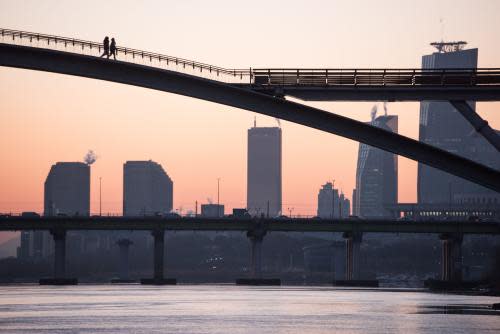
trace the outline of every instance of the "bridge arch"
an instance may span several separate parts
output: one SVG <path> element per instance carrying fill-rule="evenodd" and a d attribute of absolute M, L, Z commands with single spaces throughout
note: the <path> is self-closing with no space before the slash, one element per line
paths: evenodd
<path fill-rule="evenodd" d="M 71 75 L 143 87 L 209 101 L 255 112 L 289 121 L 358 141 L 409 158 L 500 192 L 500 171 L 496 170 L 429 145 L 364 123 L 308 106 L 278 98 L 243 88 L 216 81 L 159 68 L 119 61 L 115 61 L 74 53 L 55 50 L 0 43 L 0 66 L 28 69 Z"/>

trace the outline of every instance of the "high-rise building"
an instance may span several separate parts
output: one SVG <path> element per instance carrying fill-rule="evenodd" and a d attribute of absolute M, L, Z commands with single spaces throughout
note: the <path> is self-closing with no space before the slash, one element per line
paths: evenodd
<path fill-rule="evenodd" d="M 171 179 L 159 163 L 148 161 L 128 161 L 124 164 L 123 185 L 123 216 L 139 216 L 161 214 L 171 212 L 173 207 L 173 183 Z"/>
<path fill-rule="evenodd" d="M 495 149 L 481 135 L 477 134 L 468 122 L 449 102 L 435 101 L 423 101 L 420 105 L 419 137 L 420 141 L 484 164 L 496 169 L 500 168 L 500 157 Z M 418 163 L 418 203 L 423 204 L 433 204 L 456 203 L 470 201 L 482 202 L 495 200 L 500 202 L 500 194 L 494 192 L 465 180 L 434 168 Z M 447 43 L 433 43 L 439 51 L 422 57 L 422 69 L 444 69 L 449 68 L 472 69 L 477 68 L 478 58 L 478 49 L 463 49 L 465 43 L 461 42 L 446 48 L 439 47 Z M 475 110 L 475 102 L 468 102 L 471 107 Z"/>
<path fill-rule="evenodd" d="M 330 182 L 323 185 L 318 194 L 318 201 L 317 216 L 321 218 L 347 218 L 350 214 L 350 200 L 346 198 L 342 192 L 339 196 L 339 191 L 332 186 L 334 185 Z"/>
<path fill-rule="evenodd" d="M 249 213 L 254 216 L 263 214 L 270 217 L 275 217 L 280 215 L 282 210 L 282 176 L 281 172 L 282 160 L 281 146 L 282 138 L 281 128 L 277 127 L 255 127 L 248 129 L 248 146 L 247 169 L 247 208 Z"/>
<path fill-rule="evenodd" d="M 396 155 L 368 145 L 360 143 L 359 147 L 356 177 L 356 187 L 354 203 L 355 203 L 354 214 L 358 216 L 367 218 L 388 217 L 392 214 L 384 207 L 388 205 L 393 205 L 397 203 L 398 193 L 398 164 Z M 370 124 L 392 132 L 398 132 L 398 120 L 397 116 L 389 115 L 375 117 Z"/>
<path fill-rule="evenodd" d="M 80 162 L 57 162 L 50 170 L 44 185 L 44 216 L 51 216 L 64 215 L 67 216 L 89 216 L 90 212 L 90 165 Z M 36 231 L 33 234 L 33 254 L 35 258 L 46 257 L 52 253 L 53 249 L 53 240 L 48 232 Z M 71 234 L 78 234 L 76 231 Z"/>
<path fill-rule="evenodd" d="M 52 166 L 45 182 L 44 193 L 44 216 L 64 215 L 73 216 L 77 215 L 84 216 L 88 216 L 90 212 L 90 166 L 84 163 L 78 162 L 59 162 Z"/>

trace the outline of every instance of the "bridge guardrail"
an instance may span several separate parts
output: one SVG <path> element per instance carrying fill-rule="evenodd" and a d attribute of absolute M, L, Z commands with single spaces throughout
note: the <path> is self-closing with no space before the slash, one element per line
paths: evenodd
<path fill-rule="evenodd" d="M 251 71 L 248 69 L 228 69 L 203 63 L 176 57 L 125 47 L 117 46 L 117 60 L 157 67 L 161 68 L 204 77 L 224 82 L 239 83 L 249 83 L 251 79 Z M 66 51 L 99 57 L 104 49 L 102 43 L 95 42 L 59 36 L 7 29 L 0 29 L 0 35 L 1 41 L 5 43 L 25 45 L 62 51 Z"/>
<path fill-rule="evenodd" d="M 500 86 L 500 69 L 496 68 L 466 69 L 454 69 L 449 69 L 253 69 L 252 74 L 255 85 L 268 86 L 374 86 L 378 87 L 382 86 L 396 86 L 400 87 L 411 86 Z"/>
<path fill-rule="evenodd" d="M 323 69 L 293 68 L 282 68 L 230 69 L 185 59 L 142 50 L 117 46 L 118 60 L 161 68 L 198 76 L 229 83 L 268 87 L 278 86 L 317 87 L 350 87 L 354 86 L 371 87 L 447 86 L 500 86 L 500 68 L 442 69 L 414 69 L 410 68 L 402 69 L 345 69 L 327 68 Z M 6 43 L 57 50 L 99 57 L 104 48 L 102 43 L 51 35 L 8 29 L 0 29 L 0 41 Z"/>

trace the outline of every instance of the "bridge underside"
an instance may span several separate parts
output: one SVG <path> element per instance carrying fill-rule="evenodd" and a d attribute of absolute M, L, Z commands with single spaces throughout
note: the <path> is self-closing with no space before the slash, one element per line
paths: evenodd
<path fill-rule="evenodd" d="M 296 86 L 273 86 L 242 84 L 237 84 L 236 87 L 251 89 L 258 92 L 270 95 L 276 95 L 291 96 L 306 101 L 388 101 L 392 102 L 397 101 L 427 101 L 431 100 L 440 101 L 458 100 L 469 101 L 500 101 L 500 87 L 496 86 L 479 86 L 475 87 L 447 86 L 442 87 L 438 86 L 391 86 L 332 86 L 318 87 Z"/>
<path fill-rule="evenodd" d="M 303 125 L 361 142 L 420 162 L 500 192 L 500 172 L 469 160 L 412 139 L 368 125 L 364 123 L 308 106 L 278 98 L 250 90 L 211 80 L 157 68 L 118 61 L 112 61 L 95 57 L 59 51 L 6 44 L 0 44 L 0 66 L 4 66 L 44 71 L 78 76 L 120 83 L 158 90 L 205 100 L 267 115 Z"/>

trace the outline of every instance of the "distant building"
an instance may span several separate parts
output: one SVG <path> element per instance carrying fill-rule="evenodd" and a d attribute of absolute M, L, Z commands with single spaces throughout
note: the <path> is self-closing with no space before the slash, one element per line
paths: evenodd
<path fill-rule="evenodd" d="M 173 183 L 171 179 L 159 163 L 148 161 L 127 161 L 123 166 L 123 216 L 139 216 L 160 214 L 171 212 L 173 207 Z"/>
<path fill-rule="evenodd" d="M 359 216 L 359 206 L 357 204 L 357 192 L 356 188 L 354 188 L 352 194 L 352 215 L 357 216 Z"/>
<path fill-rule="evenodd" d="M 78 162 L 59 162 L 52 166 L 45 182 L 44 191 L 44 216 L 51 216 L 62 215 L 73 216 L 88 216 L 90 212 L 90 166 L 84 163 Z"/>
<path fill-rule="evenodd" d="M 359 147 L 357 167 L 356 175 L 355 204 L 354 214 L 361 217 L 368 218 L 375 218 L 388 217 L 392 214 L 384 206 L 397 204 L 398 194 L 398 164 L 396 155 L 368 145 L 360 143 Z M 398 120 L 397 116 L 386 115 L 374 118 L 370 124 L 392 132 L 398 132 Z"/>
<path fill-rule="evenodd" d="M 425 143 L 484 164 L 495 169 L 500 169 L 500 156 L 497 150 L 479 134 L 478 135 L 469 123 L 449 102 L 435 101 L 423 101 L 420 105 L 420 115 L 419 140 Z M 473 183 L 426 165 L 419 163 L 418 168 L 418 204 L 485 203 L 500 203 L 500 194 Z M 439 51 L 422 57 L 422 69 L 458 68 L 471 69 L 477 68 L 478 58 L 478 48 L 462 50 L 465 43 L 455 43 L 454 47 L 440 48 L 441 43 L 434 43 Z M 469 101 L 470 106 L 475 110 L 475 102 Z"/>
<path fill-rule="evenodd" d="M 347 218 L 350 216 L 351 208 L 350 201 L 348 198 L 347 199 L 343 193 L 341 193 L 339 198 L 340 206 L 341 218 Z"/>
<path fill-rule="evenodd" d="M 17 249 L 17 258 L 24 260 L 34 257 L 34 238 L 36 232 L 39 236 L 41 233 L 41 231 L 21 231 L 20 238 L 20 245 Z M 23 217 L 39 217 L 39 214 L 32 212 L 24 212 L 20 215 Z M 37 249 L 41 250 L 41 246 Z"/>
<path fill-rule="evenodd" d="M 201 207 L 201 216 L 209 218 L 208 217 L 212 218 L 219 217 L 223 217 L 224 215 L 224 205 L 220 204 L 202 204 Z"/>
<path fill-rule="evenodd" d="M 349 199 L 345 198 L 342 192 L 339 196 L 339 191 L 332 186 L 334 185 L 330 182 L 323 185 L 318 194 L 318 201 L 317 216 L 321 218 L 347 218 L 350 214 L 350 203 Z"/>
<path fill-rule="evenodd" d="M 80 162 L 57 162 L 50 170 L 44 185 L 44 216 L 56 216 L 60 215 L 69 216 L 89 216 L 90 212 L 90 165 Z M 53 240 L 49 232 L 34 231 L 33 234 L 33 254 L 35 258 L 46 257 L 50 255 L 53 251 Z"/>
<path fill-rule="evenodd" d="M 282 210 L 282 153 L 281 149 L 282 137 L 282 133 L 279 127 L 255 127 L 248 129 L 248 146 L 247 169 L 247 208 L 249 213 L 254 216 L 263 214 L 270 217 L 275 217 L 280 215 Z"/>
<path fill-rule="evenodd" d="M 33 232 L 29 231 L 21 231 L 20 240 L 20 245 L 17 249 L 17 258 L 20 259 L 24 260 L 29 258 L 33 255 L 29 253 L 33 249 L 31 244 L 33 239 Z"/>

